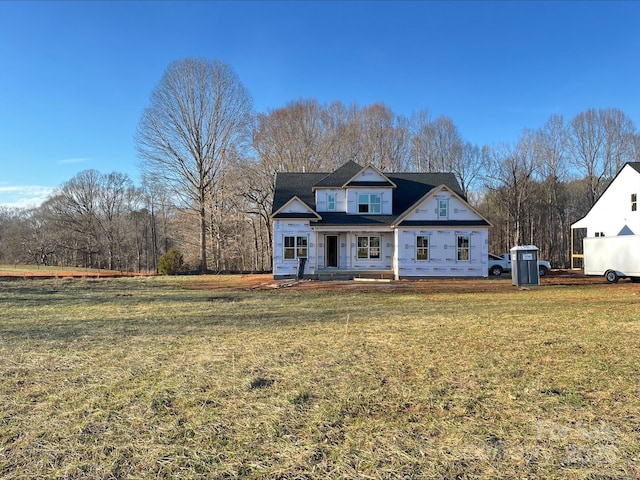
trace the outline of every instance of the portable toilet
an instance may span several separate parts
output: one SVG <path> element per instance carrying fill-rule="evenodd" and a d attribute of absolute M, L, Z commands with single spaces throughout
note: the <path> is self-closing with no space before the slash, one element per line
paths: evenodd
<path fill-rule="evenodd" d="M 538 247 L 531 245 L 526 246 L 515 246 L 510 250 L 511 262 L 512 284 L 518 286 L 536 286 L 540 285 L 538 264 Z"/>

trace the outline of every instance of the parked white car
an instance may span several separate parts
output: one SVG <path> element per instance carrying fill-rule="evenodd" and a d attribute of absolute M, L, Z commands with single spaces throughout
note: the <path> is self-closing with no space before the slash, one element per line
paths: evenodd
<path fill-rule="evenodd" d="M 510 253 L 504 253 L 501 255 L 490 254 L 488 261 L 488 272 L 490 276 L 500 276 L 503 272 L 507 273 L 511 272 L 511 257 Z M 551 267 L 548 261 L 538 259 L 538 266 L 539 276 L 542 277 L 546 276 L 551 269 Z"/>

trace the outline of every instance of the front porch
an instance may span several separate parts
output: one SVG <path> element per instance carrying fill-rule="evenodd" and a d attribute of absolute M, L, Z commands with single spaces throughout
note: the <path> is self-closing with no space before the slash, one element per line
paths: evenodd
<path fill-rule="evenodd" d="M 314 255 L 310 260 L 311 277 L 322 280 L 339 279 L 369 278 L 376 279 L 394 279 L 394 273 L 392 265 L 393 249 L 393 233 L 367 230 L 345 232 L 333 229 L 328 231 L 315 231 L 313 241 L 315 245 Z"/>

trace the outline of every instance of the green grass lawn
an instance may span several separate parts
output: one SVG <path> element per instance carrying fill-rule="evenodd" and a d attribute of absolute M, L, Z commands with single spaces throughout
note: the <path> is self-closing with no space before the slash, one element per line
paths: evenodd
<path fill-rule="evenodd" d="M 439 293 L 408 288 L 395 291 L 353 287 L 344 291 L 208 289 L 191 288 L 202 277 L 124 279 L 70 279 L 0 282 L 0 479 L 74 478 L 323 479 L 504 478 L 634 479 L 640 476 L 640 287 L 628 284 L 561 285 L 519 290 L 506 281 L 497 291 L 476 293 Z"/>

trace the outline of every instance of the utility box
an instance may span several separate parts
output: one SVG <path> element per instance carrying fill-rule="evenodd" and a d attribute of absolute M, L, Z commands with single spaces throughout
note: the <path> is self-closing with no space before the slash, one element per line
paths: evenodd
<path fill-rule="evenodd" d="M 511 262 L 512 284 L 518 286 L 540 286 L 538 262 L 538 247 L 531 245 L 528 246 L 518 246 L 514 247 L 510 250 L 511 258 Z"/>

